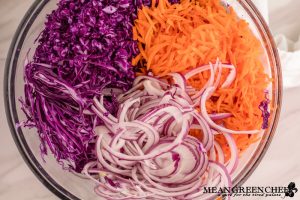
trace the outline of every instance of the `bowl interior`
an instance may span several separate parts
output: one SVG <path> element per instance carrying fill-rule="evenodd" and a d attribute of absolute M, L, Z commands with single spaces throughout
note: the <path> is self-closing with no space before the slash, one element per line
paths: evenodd
<path fill-rule="evenodd" d="M 36 175 L 43 183 L 47 187 L 61 198 L 74 199 L 92 199 L 96 197 L 93 191 L 94 184 L 92 181 L 82 178 L 77 175 L 62 169 L 51 154 L 44 157 L 46 162 L 43 161 L 40 154 L 40 141 L 35 129 L 14 128 L 16 123 L 25 119 L 25 115 L 21 110 L 19 105 L 18 98 L 24 96 L 23 85 L 23 75 L 24 63 L 27 57 L 30 61 L 36 48 L 35 40 L 43 29 L 46 15 L 56 8 L 57 1 L 36 1 L 26 15 L 17 32 L 13 41 L 8 57 L 6 69 L 5 86 L 5 99 L 7 115 L 13 137 L 24 159 Z M 241 184 L 253 171 L 259 162 L 267 148 L 273 136 L 278 120 L 281 101 L 281 74 L 279 61 L 276 49 L 269 31 L 262 18 L 249 0 L 228 0 L 223 2 L 230 4 L 237 13 L 239 17 L 246 20 L 253 32 L 260 41 L 264 49 L 264 53 L 261 58 L 267 73 L 275 80 L 269 85 L 270 97 L 274 108 L 271 112 L 270 122 L 270 126 L 265 132 L 261 134 L 261 140 L 251 146 L 243 155 L 240 160 L 238 168 L 233 175 L 233 179 L 234 185 Z"/>

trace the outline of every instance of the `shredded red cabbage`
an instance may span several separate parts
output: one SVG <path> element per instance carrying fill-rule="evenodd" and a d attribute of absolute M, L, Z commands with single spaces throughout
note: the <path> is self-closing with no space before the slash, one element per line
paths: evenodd
<path fill-rule="evenodd" d="M 95 159 L 94 148 L 94 133 L 92 129 L 103 122 L 89 111 L 93 98 L 102 94 L 105 88 L 117 88 L 122 92 L 131 88 L 134 76 L 131 64 L 131 59 L 138 54 L 137 44 L 132 38 L 132 23 L 136 17 L 137 9 L 143 3 L 150 6 L 150 1 L 109 0 L 105 1 L 93 0 L 84 0 L 80 1 L 70 0 L 61 0 L 58 4 L 58 8 L 48 15 L 45 27 L 38 40 L 39 44 L 34 54 L 33 61 L 25 66 L 25 100 L 20 99 L 23 109 L 28 119 L 23 125 L 29 127 L 36 127 L 41 140 L 41 149 L 42 155 L 47 154 L 48 147 L 59 162 L 67 161 L 68 168 L 80 172 L 86 163 Z M 104 105 L 110 113 L 115 114 L 118 107 L 115 93 L 111 92 L 105 97 Z"/>
<path fill-rule="evenodd" d="M 267 96 L 267 92 L 266 95 L 265 100 L 260 103 L 259 107 L 260 111 L 261 109 L 262 115 L 263 120 L 262 129 L 267 129 L 269 125 L 269 121 L 270 113 L 268 108 L 270 101 Z"/>

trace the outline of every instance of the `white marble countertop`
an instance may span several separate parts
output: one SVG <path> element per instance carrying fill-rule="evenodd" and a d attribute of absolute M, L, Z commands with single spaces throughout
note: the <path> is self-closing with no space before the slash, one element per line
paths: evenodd
<path fill-rule="evenodd" d="M 0 126 L 1 130 L 0 135 L 0 200 L 40 200 L 44 199 L 47 200 L 58 199 L 39 182 L 23 161 L 12 139 L 6 120 L 3 101 L 3 80 L 6 55 L 13 35 L 21 19 L 33 1 L 34 0 L 0 0 L 0 95 Z M 294 181 L 299 189 L 300 183 L 300 146 L 300 87 L 293 88 L 284 90 L 282 112 L 278 128 L 270 147 L 262 161 L 253 174 L 244 185 L 251 186 L 263 186 L 267 185 L 274 186 L 286 186 L 289 182 Z M 294 23 L 283 22 L 279 22 L 280 18 L 271 12 L 270 20 L 273 33 L 284 32 L 292 39 L 296 39 L 300 32 L 300 22 L 289 16 L 285 19 Z M 283 4 L 284 0 L 281 1 L 269 0 L 271 11 L 276 12 L 276 6 Z M 295 12 L 300 8 L 299 0 L 293 0 L 299 4 L 293 7 Z M 300 199 L 300 193 L 293 199 Z M 281 26 L 286 23 L 290 25 Z M 300 71 L 300 62 L 298 65 Z M 246 198 L 250 200 L 254 198 Z M 287 3 L 292 1 L 286 1 Z M 293 24 L 292 28 L 290 24 Z"/>

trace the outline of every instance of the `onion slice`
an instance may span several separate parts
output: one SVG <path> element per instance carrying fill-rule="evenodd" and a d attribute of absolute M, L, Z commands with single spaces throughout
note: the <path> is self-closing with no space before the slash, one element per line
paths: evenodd
<path fill-rule="evenodd" d="M 214 122 L 231 117 L 232 113 L 207 113 L 206 102 L 210 97 L 217 87 L 228 87 L 235 79 L 236 71 L 235 66 L 222 64 L 218 60 L 216 64 L 211 64 L 192 70 L 184 75 L 177 73 L 173 73 L 166 75 L 172 79 L 170 82 L 150 76 L 141 76 L 136 79 L 131 90 L 117 97 L 120 104 L 117 117 L 112 116 L 105 108 L 103 104 L 103 97 L 94 100 L 92 110 L 106 125 L 94 128 L 97 135 L 96 148 L 97 160 L 89 163 L 84 168 L 83 173 L 97 184 L 95 189 L 96 193 L 105 198 L 110 199 L 207 199 L 215 198 L 216 194 L 206 194 L 202 191 L 204 186 L 215 187 L 232 187 L 230 175 L 236 170 L 238 163 L 238 151 L 232 134 L 255 134 L 261 132 L 257 130 L 248 130 L 242 131 L 230 130 Z M 210 69 L 210 78 L 204 87 L 198 91 L 187 85 L 187 80 L 197 74 Z M 226 160 L 222 147 L 214 138 L 216 134 L 223 134 L 227 141 L 231 154 L 230 160 Z M 189 135 L 191 129 L 199 130 L 202 135 L 202 141 Z M 220 86 L 222 69 L 230 69 L 229 75 L 221 86 Z M 231 199 L 228 195 L 225 199 Z"/>

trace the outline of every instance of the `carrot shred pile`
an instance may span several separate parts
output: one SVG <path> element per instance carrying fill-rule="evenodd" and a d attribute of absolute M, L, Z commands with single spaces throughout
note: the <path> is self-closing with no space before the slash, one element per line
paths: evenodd
<path fill-rule="evenodd" d="M 151 7 L 142 7 L 138 12 L 138 17 L 133 28 L 133 38 L 138 41 L 138 46 L 140 53 L 137 57 L 132 60 L 132 64 L 141 67 L 141 71 L 138 75 L 151 71 L 155 76 L 163 76 L 171 72 L 178 72 L 185 73 L 190 70 L 200 66 L 208 64 L 210 62 L 214 63 L 218 58 L 223 63 L 230 63 L 236 67 L 237 74 L 234 83 L 228 88 L 224 89 L 218 88 L 208 101 L 206 105 L 208 112 L 225 113 L 231 113 L 232 117 L 220 121 L 226 127 L 235 130 L 246 130 L 261 129 L 263 120 L 261 116 L 262 114 L 259 108 L 260 103 L 265 99 L 265 90 L 271 80 L 265 72 L 264 67 L 260 59 L 263 53 L 261 44 L 251 31 L 247 22 L 239 18 L 231 7 L 227 7 L 221 4 L 219 0 L 182 0 L 180 4 L 175 4 L 171 5 L 167 0 L 159 0 L 156 4 L 154 0 Z M 239 134 L 234 136 L 238 148 L 241 153 L 260 138 L 256 135 L 245 135 Z M 205 71 L 189 79 L 187 83 L 196 88 L 202 88 L 208 80 L 210 76 L 210 71 Z M 227 143 L 221 133 L 215 138 L 221 145 L 225 151 L 225 155 L 228 159 L 230 152 Z M 223 82 L 229 71 L 223 70 L 222 74 L 221 83 Z M 200 138 L 202 133 L 191 131 L 190 134 Z"/>

